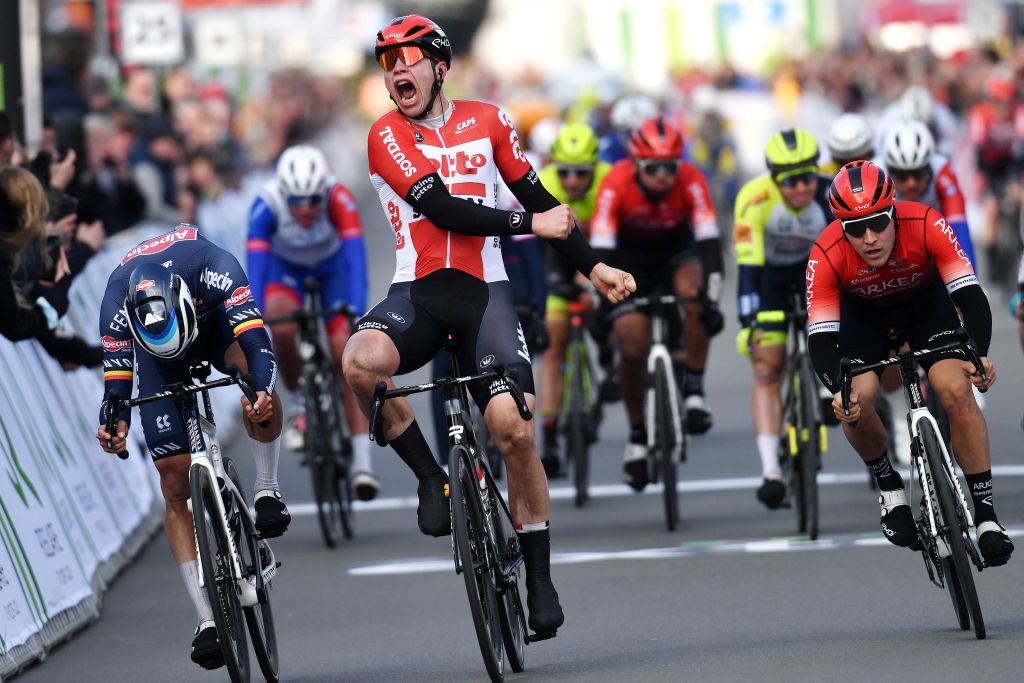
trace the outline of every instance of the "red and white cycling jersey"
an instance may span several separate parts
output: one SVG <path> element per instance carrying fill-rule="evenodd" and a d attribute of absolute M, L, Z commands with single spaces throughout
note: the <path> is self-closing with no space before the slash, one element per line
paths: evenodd
<path fill-rule="evenodd" d="M 932 180 L 925 192 L 921 197 L 914 201 L 924 204 L 939 211 L 949 223 L 966 222 L 965 201 L 956 176 L 948 158 L 938 154 L 932 154 L 930 165 Z"/>
<path fill-rule="evenodd" d="M 369 174 L 396 237 L 397 262 L 394 282 L 413 281 L 441 268 L 456 268 L 487 282 L 507 280 L 501 255 L 499 238 L 464 235 L 437 228 L 427 217 L 417 213 L 405 199 L 411 191 L 414 200 L 432 187 L 434 172 L 439 175 L 452 196 L 495 207 L 498 175 L 508 183 L 518 181 L 532 168 L 521 149 L 511 117 L 498 106 L 476 101 L 455 101 L 439 127 L 428 122 L 410 120 L 397 110 L 384 115 L 371 127 L 368 137 Z"/>
<path fill-rule="evenodd" d="M 837 332 L 840 326 L 840 295 L 877 305 L 907 301 L 919 292 L 936 269 L 949 293 L 978 282 L 969 259 L 960 246 L 953 229 L 935 209 L 916 202 L 896 201 L 894 215 L 898 228 L 894 249 L 886 265 L 876 268 L 869 266 L 846 239 L 839 221 L 834 221 L 821 234 L 811 249 L 806 271 L 808 333 Z"/>

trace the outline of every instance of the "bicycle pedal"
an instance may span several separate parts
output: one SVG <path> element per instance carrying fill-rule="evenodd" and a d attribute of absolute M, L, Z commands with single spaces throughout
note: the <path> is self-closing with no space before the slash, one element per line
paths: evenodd
<path fill-rule="evenodd" d="M 527 638 L 527 642 L 531 643 L 551 639 L 557 636 L 557 630 L 545 633 L 536 633 L 528 634 Z"/>

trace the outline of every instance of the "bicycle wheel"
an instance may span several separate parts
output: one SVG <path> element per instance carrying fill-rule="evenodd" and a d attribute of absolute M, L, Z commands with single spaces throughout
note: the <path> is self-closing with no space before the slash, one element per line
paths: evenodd
<path fill-rule="evenodd" d="M 948 542 L 950 553 L 949 564 L 952 568 L 950 579 L 959 585 L 961 595 L 967 606 L 977 639 L 985 639 L 986 632 L 982 613 L 964 540 L 965 527 L 961 524 L 962 512 L 958 510 L 958 497 L 950 477 L 955 473 L 948 472 L 941 454 L 938 438 L 930 422 L 923 420 L 918 423 L 919 433 L 926 456 L 932 481 L 932 486 L 938 500 L 940 533 Z M 957 596 L 951 593 L 954 605 L 958 612 L 958 619 L 962 625 L 963 620 L 959 613 Z"/>
<path fill-rule="evenodd" d="M 327 397 L 323 394 L 318 372 L 313 368 L 308 368 L 306 373 L 304 397 L 306 421 L 305 442 L 306 457 L 309 464 L 318 524 L 323 541 L 328 548 L 334 548 L 340 533 L 340 514 L 335 482 L 336 474 L 334 457 L 330 447 L 330 419 L 322 404 Z"/>
<path fill-rule="evenodd" d="M 505 574 L 504 568 L 520 565 L 522 555 L 518 538 L 512 521 L 505 513 L 506 509 L 493 482 L 489 482 L 491 519 L 497 548 L 497 564 L 494 568 L 494 580 L 499 589 L 498 610 L 503 644 L 511 669 L 517 673 L 525 669 L 526 619 L 518 583 L 520 572 L 518 568 L 512 573 Z"/>
<path fill-rule="evenodd" d="M 798 374 L 801 418 L 799 432 L 799 456 L 801 473 L 802 505 L 804 509 L 805 529 L 810 540 L 817 540 L 819 533 L 819 492 L 817 477 L 821 461 L 821 434 L 822 422 L 818 415 L 818 400 L 816 378 L 810 365 L 810 357 L 803 356 Z"/>
<path fill-rule="evenodd" d="M 260 669 L 268 683 L 276 683 L 279 679 L 279 663 L 276 633 L 269 595 L 270 586 L 263 579 L 262 569 L 269 558 L 267 552 L 260 552 L 264 542 L 259 541 L 251 516 L 236 510 L 232 518 L 232 533 L 236 535 L 236 540 L 244 572 L 256 589 L 259 602 L 255 605 L 243 608 L 248 631 Z M 233 482 L 243 501 L 247 498 L 234 462 L 226 456 L 223 461 L 226 474 Z M 234 524 L 238 524 L 237 530 Z"/>
<path fill-rule="evenodd" d="M 575 502 L 576 507 L 582 507 L 588 500 L 589 459 L 584 398 L 584 364 L 579 343 L 573 342 L 568 349 L 569 359 L 568 367 L 571 377 L 566 430 L 567 463 L 571 461 L 574 472 Z"/>
<path fill-rule="evenodd" d="M 330 411 L 332 427 L 329 431 L 330 451 L 334 462 L 333 483 L 333 496 L 337 503 L 337 517 L 346 540 L 354 537 L 354 525 L 353 502 L 355 498 L 352 481 L 352 451 L 351 438 L 348 431 L 340 382 L 333 382 L 330 386 Z"/>
<path fill-rule="evenodd" d="M 679 416 L 673 416 L 671 399 L 669 393 L 672 389 L 668 377 L 669 370 L 665 367 L 664 362 L 660 360 L 656 362 L 654 375 L 655 419 L 655 442 L 663 486 L 663 496 L 668 531 L 675 531 L 679 522 L 679 507 L 677 485 L 677 464 L 674 458 L 675 444 L 675 431 L 673 419 Z"/>
<path fill-rule="evenodd" d="M 190 472 L 190 491 L 196 539 L 205 587 L 214 615 L 222 655 L 230 677 L 234 683 L 246 683 L 250 677 L 247 640 L 242 612 L 231 572 L 229 547 L 223 522 L 217 508 L 216 499 L 220 497 L 219 487 L 202 465 L 194 465 Z"/>
<path fill-rule="evenodd" d="M 464 578 L 472 617 L 485 667 L 492 681 L 499 682 L 503 680 L 504 658 L 496 588 L 492 579 L 487 542 L 487 534 L 479 490 L 478 479 L 468 450 L 465 445 L 454 446 L 449 456 L 450 478 L 450 498 L 452 509 L 452 525 L 458 565 Z"/>

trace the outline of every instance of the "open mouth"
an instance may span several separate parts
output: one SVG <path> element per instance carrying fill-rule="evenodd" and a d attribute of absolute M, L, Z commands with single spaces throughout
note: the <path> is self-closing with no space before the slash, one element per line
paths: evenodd
<path fill-rule="evenodd" d="M 416 89 L 414 85 L 411 81 L 400 79 L 395 82 L 395 89 L 400 99 L 404 102 L 409 102 L 415 99 L 416 93 Z"/>

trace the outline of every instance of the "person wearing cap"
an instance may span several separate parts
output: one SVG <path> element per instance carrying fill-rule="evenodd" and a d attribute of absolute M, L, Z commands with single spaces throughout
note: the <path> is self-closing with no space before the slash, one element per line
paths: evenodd
<path fill-rule="evenodd" d="M 752 408 L 757 452 L 761 463 L 762 483 L 756 493 L 757 499 L 771 510 L 781 507 L 786 493 L 778 458 L 782 412 L 780 392 L 786 365 L 787 326 L 785 322 L 755 323 L 758 313 L 787 309 L 793 292 L 803 291 L 806 260 L 813 242 L 833 218 L 824 193 L 830 178 L 818 173 L 819 148 L 815 139 L 806 129 L 784 129 L 771 137 L 765 147 L 766 173 L 751 180 L 740 190 L 735 204 L 734 241 L 738 272 L 737 296 L 740 329 L 737 339 L 737 352 L 751 357 L 754 380 Z M 823 392 L 826 407 L 831 401 L 831 394 Z"/>

